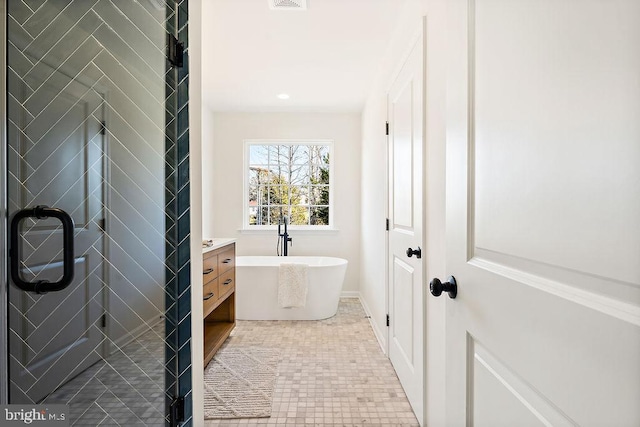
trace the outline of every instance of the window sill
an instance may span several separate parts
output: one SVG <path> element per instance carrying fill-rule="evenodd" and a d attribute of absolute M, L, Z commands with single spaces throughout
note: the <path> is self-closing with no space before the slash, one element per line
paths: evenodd
<path fill-rule="evenodd" d="M 339 233 L 340 229 L 329 227 L 320 227 L 316 228 L 289 228 L 288 233 L 293 236 L 295 235 L 316 234 L 334 234 Z M 238 232 L 242 234 L 255 235 L 268 235 L 277 234 L 277 227 L 273 228 L 249 228 L 239 229 Z"/>

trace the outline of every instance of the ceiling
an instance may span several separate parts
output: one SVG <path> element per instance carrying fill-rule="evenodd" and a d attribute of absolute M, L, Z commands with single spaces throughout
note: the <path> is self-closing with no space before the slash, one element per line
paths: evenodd
<path fill-rule="evenodd" d="M 267 111 L 360 112 L 392 35 L 394 24 L 405 0 L 308 0 L 308 10 L 270 10 L 268 0 L 204 0 L 203 5 L 203 99 L 213 111 Z M 291 97 L 285 101 L 276 97 L 284 92 Z"/>

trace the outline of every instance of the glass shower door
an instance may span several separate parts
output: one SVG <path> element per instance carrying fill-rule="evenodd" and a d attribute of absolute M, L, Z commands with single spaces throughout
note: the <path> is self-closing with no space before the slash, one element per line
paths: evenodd
<path fill-rule="evenodd" d="M 178 113 L 187 101 L 186 69 L 180 70 L 166 56 L 180 54 L 171 36 L 186 31 L 186 5 L 164 0 L 20 0 L 7 2 L 7 196 L 12 232 L 10 236 L 11 280 L 8 286 L 8 353 L 9 403 L 68 404 L 72 425 L 163 425 L 177 422 L 179 407 L 169 408 L 179 394 L 178 377 L 189 351 L 178 354 L 179 291 L 187 278 L 178 276 L 178 271 L 188 270 L 189 256 L 178 250 L 188 237 L 188 223 L 178 230 L 178 217 L 188 209 L 188 199 L 179 199 L 179 190 L 185 186 L 185 176 L 177 172 L 188 153 L 188 138 L 178 122 Z"/>

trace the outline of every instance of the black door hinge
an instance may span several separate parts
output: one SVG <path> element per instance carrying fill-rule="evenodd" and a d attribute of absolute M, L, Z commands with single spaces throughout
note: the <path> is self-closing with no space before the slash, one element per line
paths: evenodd
<path fill-rule="evenodd" d="M 390 317 L 388 313 L 386 316 L 386 326 L 389 327 L 390 325 Z"/>
<path fill-rule="evenodd" d="M 389 218 L 386 218 L 386 231 L 389 231 L 390 227 L 390 225 Z"/>
<path fill-rule="evenodd" d="M 175 397 L 172 401 L 170 407 L 170 427 L 177 427 L 180 422 L 184 421 L 184 397 Z"/>
<path fill-rule="evenodd" d="M 184 59 L 184 43 L 178 41 L 178 39 L 174 36 L 168 33 L 168 38 L 167 57 L 169 61 L 173 66 L 178 67 L 183 67 Z"/>
<path fill-rule="evenodd" d="M 104 328 L 106 327 L 106 313 L 103 313 L 101 317 L 101 327 Z"/>
<path fill-rule="evenodd" d="M 101 124 L 100 134 L 102 135 L 106 135 L 106 122 L 104 121 L 102 121 Z"/>
<path fill-rule="evenodd" d="M 105 218 L 101 218 L 103 219 L 98 220 L 98 226 L 103 232 L 106 231 L 106 222 Z"/>
<path fill-rule="evenodd" d="M 386 134 L 388 137 L 389 133 L 389 123 L 387 120 L 385 128 Z"/>

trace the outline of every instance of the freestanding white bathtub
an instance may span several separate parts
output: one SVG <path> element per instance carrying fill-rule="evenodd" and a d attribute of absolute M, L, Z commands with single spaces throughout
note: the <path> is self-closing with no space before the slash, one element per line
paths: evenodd
<path fill-rule="evenodd" d="M 313 257 L 291 256 L 284 257 L 272 256 L 238 256 L 236 260 L 236 318 L 242 320 L 318 320 L 331 317 L 336 314 L 341 293 L 348 261 L 344 259 L 331 257 Z M 308 276 L 308 290 L 305 308 L 280 308 L 278 304 L 278 270 L 280 263 L 300 263 L 309 265 Z"/>

